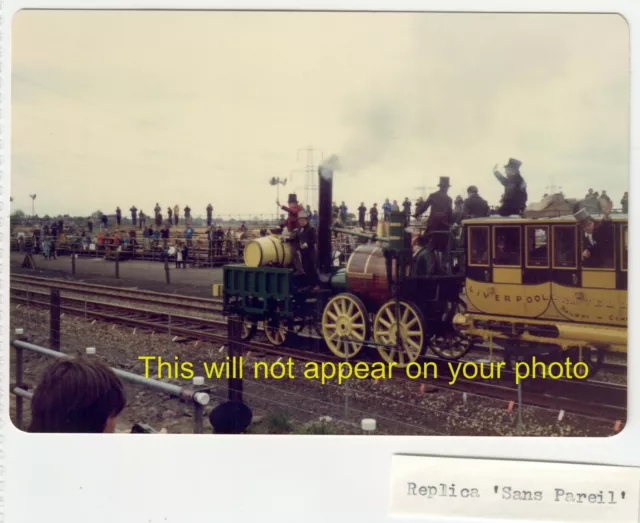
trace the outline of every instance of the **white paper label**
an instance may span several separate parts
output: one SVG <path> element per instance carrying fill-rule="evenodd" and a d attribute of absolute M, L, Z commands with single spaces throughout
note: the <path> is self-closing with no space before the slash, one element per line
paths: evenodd
<path fill-rule="evenodd" d="M 449 517 L 478 519 L 565 522 L 637 523 L 639 516 L 640 490 L 640 469 L 622 467 L 476 459 L 447 458 L 398 455 L 393 457 L 391 502 L 391 514 L 396 515 L 431 517 L 438 521 Z"/>

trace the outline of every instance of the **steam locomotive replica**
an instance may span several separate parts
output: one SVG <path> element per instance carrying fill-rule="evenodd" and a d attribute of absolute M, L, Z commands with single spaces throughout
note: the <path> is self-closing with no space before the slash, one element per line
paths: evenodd
<path fill-rule="evenodd" d="M 307 326 L 313 327 L 334 355 L 347 360 L 377 354 L 383 361 L 405 367 L 430 349 L 437 357 L 456 361 L 479 343 L 503 346 L 506 360 L 544 354 L 563 362 L 567 357 L 588 364 L 591 377 L 602 364 L 606 351 L 627 352 L 627 284 L 628 222 L 626 214 L 612 217 L 611 254 L 604 267 L 588 267 L 583 261 L 580 225 L 573 216 L 534 219 L 493 217 L 464 220 L 461 229 L 435 233 L 449 236 L 439 271 L 435 271 L 431 248 L 412 244 L 403 213 L 392 212 L 387 223 L 381 223 L 376 234 L 368 234 L 332 227 L 332 198 L 333 170 L 320 166 L 317 259 L 318 287 L 311 289 L 304 276 L 294 273 L 291 246 L 276 235 L 266 236 L 247 244 L 244 255 L 245 263 L 224 265 L 223 285 L 216 292 L 223 295 L 224 313 L 243 318 L 242 340 L 247 341 L 254 336 L 260 322 L 270 343 L 278 346 Z M 331 234 L 339 231 L 369 240 L 356 248 L 344 267 L 335 267 L 332 260 Z"/>

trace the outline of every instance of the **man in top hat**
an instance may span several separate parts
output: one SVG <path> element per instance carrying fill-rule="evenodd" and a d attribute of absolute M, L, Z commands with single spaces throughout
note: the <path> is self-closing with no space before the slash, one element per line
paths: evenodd
<path fill-rule="evenodd" d="M 427 223 L 426 229 L 422 237 L 419 241 L 423 245 L 429 242 L 433 251 L 439 253 L 438 258 L 441 267 L 441 253 L 445 251 L 447 247 L 449 239 L 447 235 L 443 234 L 433 234 L 439 231 L 449 231 L 453 222 L 452 198 L 447 194 L 450 186 L 449 181 L 449 177 L 440 177 L 439 187 L 439 191 L 432 193 L 421 205 L 417 206 L 415 217 L 417 219 L 431 207 L 431 211 Z"/>
<path fill-rule="evenodd" d="M 120 226 L 121 222 L 121 210 L 119 206 L 118 206 L 116 210 L 116 220 L 117 226 Z"/>
<path fill-rule="evenodd" d="M 132 225 L 135 227 L 137 223 L 137 209 L 134 204 L 130 209 L 132 220 Z"/>
<path fill-rule="evenodd" d="M 212 410 L 209 416 L 209 420 L 213 429 L 213 433 L 218 434 L 241 434 L 250 426 L 252 419 L 252 412 L 250 408 L 243 403 L 235 401 L 228 401 L 219 405 Z"/>
<path fill-rule="evenodd" d="M 613 236 L 613 223 L 610 218 L 611 206 L 605 209 L 602 221 L 598 223 L 589 215 L 586 209 L 582 209 L 577 213 L 574 216 L 581 226 L 582 232 L 582 262 L 584 267 L 598 268 L 602 268 L 611 266 L 613 261 L 613 252 L 611 248 L 611 243 Z"/>
<path fill-rule="evenodd" d="M 505 165 L 505 170 L 506 176 L 502 175 L 497 169 L 497 164 L 494 168 L 494 175 L 505 188 L 501 206 L 497 212 L 502 216 L 520 215 L 526 209 L 527 197 L 526 184 L 520 173 L 520 167 L 523 163 L 518 160 L 510 158 L 508 164 Z"/>
<path fill-rule="evenodd" d="M 276 202 L 277 204 L 282 210 L 287 211 L 288 215 L 286 222 L 286 227 L 290 233 L 299 228 L 298 218 L 298 213 L 302 211 L 302 207 L 298 203 L 296 194 L 289 194 L 288 201 L 288 206 L 281 205 L 278 199 Z"/>

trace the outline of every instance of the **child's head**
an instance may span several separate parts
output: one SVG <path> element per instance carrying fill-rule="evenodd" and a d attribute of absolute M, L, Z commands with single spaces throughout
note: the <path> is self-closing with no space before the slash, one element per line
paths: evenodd
<path fill-rule="evenodd" d="M 94 433 L 115 432 L 115 419 L 126 406 L 123 384 L 111 369 L 100 363 L 80 360 L 57 361 L 47 369 L 35 391 L 31 404 L 32 418 L 28 432 L 51 433 Z"/>

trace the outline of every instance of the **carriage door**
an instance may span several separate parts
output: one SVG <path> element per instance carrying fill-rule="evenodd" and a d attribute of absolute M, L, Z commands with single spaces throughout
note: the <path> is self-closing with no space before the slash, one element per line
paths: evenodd
<path fill-rule="evenodd" d="M 579 255 L 582 267 L 581 282 L 582 287 L 603 290 L 616 289 L 616 254 L 615 241 L 616 237 L 614 221 L 596 223 L 596 227 L 606 227 L 606 232 L 601 237 L 592 250 L 589 257 L 584 256 L 584 251 L 587 246 L 587 240 L 581 229 L 579 229 L 580 245 Z M 605 292 L 601 298 L 606 298 L 613 299 L 614 293 Z"/>
<path fill-rule="evenodd" d="M 490 230 L 489 226 L 468 226 L 467 233 L 467 262 L 466 275 L 470 280 L 488 283 L 492 281 L 492 277 L 490 263 Z"/>
<path fill-rule="evenodd" d="M 553 239 L 552 244 L 552 282 L 563 287 L 581 287 L 581 275 L 578 269 L 578 227 L 574 224 L 569 225 L 552 225 L 552 232 Z"/>
<path fill-rule="evenodd" d="M 522 283 L 522 266 L 521 227 L 518 225 L 493 226 L 493 283 L 521 285 Z"/>
<path fill-rule="evenodd" d="M 523 279 L 522 283 L 526 285 L 535 285 L 551 282 L 550 245 L 550 227 L 547 225 L 527 225 L 525 228 L 525 268 L 523 272 Z"/>

